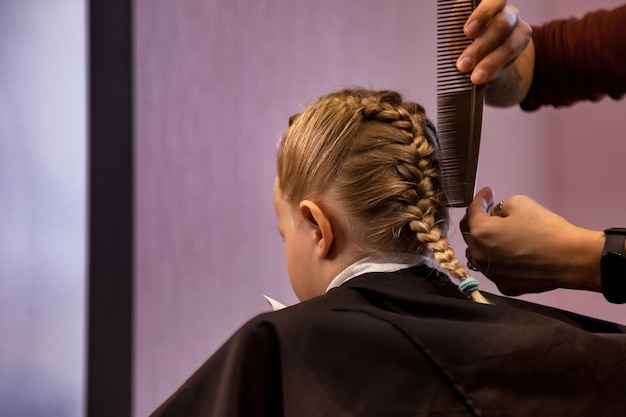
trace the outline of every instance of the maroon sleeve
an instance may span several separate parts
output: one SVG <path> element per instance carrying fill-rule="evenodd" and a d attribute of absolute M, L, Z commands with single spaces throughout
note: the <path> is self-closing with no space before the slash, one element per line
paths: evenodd
<path fill-rule="evenodd" d="M 581 19 L 573 18 L 551 22 L 539 27 L 534 27 L 533 38 L 535 44 L 536 54 L 533 83 L 527 96 L 520 105 L 523 110 L 534 110 L 544 105 L 551 105 L 557 107 L 570 105 L 577 101 L 586 100 L 596 101 L 607 95 L 615 99 L 621 98 L 626 92 L 626 5 L 609 11 L 601 10 L 587 14 Z"/>

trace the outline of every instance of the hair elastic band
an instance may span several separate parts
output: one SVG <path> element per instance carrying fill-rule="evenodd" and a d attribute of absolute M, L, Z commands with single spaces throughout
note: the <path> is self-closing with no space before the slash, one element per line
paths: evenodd
<path fill-rule="evenodd" d="M 465 294 L 469 294 L 479 288 L 479 282 L 475 279 L 472 277 L 468 277 L 460 283 L 458 287 L 459 291 L 460 291 Z"/>

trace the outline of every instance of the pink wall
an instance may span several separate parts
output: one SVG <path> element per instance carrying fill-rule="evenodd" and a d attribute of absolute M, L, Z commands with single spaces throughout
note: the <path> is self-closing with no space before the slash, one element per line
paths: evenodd
<path fill-rule="evenodd" d="M 269 308 L 260 295 L 266 293 L 289 304 L 295 302 L 284 267 L 283 250 L 276 228 L 271 196 L 276 142 L 289 117 L 312 97 L 349 85 L 398 89 L 425 105 L 435 119 L 435 2 L 400 0 L 381 2 L 376 0 L 295 2 L 284 0 L 244 2 L 221 0 L 192 0 L 184 2 L 136 1 L 136 96 L 137 140 L 135 408 L 135 416 L 147 415 L 175 389 L 245 320 Z M 500 198 L 517 193 L 529 194 L 546 205 L 589 227 L 617 226 L 623 201 L 612 195 L 618 179 L 609 177 L 604 194 L 592 177 L 602 170 L 579 169 L 590 165 L 588 146 L 572 148 L 569 136 L 579 135 L 586 120 L 595 139 L 610 135 L 623 103 L 606 104 L 615 109 L 611 118 L 603 105 L 526 114 L 517 109 L 486 109 L 478 185 L 492 185 Z M 566 292 L 558 291 L 532 298 L 579 311 L 590 311 L 617 320 L 624 309 L 612 309 L 593 295 L 581 294 L 581 301 Z M 538 23 L 566 13 L 571 2 L 517 1 L 528 21 Z M 590 205 L 606 194 L 615 200 L 602 200 L 616 217 L 606 224 L 590 224 L 599 211 Z M 452 229 L 453 241 L 461 258 L 465 248 L 457 228 Z M 495 287 L 484 279 L 483 287 L 495 292 Z M 464 213 L 460 209 L 453 212 L 456 221 Z M 581 184 L 595 184 L 595 189 L 581 188 Z"/>

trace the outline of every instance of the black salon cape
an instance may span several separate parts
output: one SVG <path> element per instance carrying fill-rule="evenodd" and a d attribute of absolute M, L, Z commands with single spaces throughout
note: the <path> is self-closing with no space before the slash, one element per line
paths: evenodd
<path fill-rule="evenodd" d="M 626 337 L 623 326 L 517 300 L 487 295 L 494 305 L 481 305 L 464 298 L 444 275 L 423 266 L 391 273 L 370 273 L 357 277 L 317 298 L 280 311 L 259 315 L 240 328 L 187 382 L 153 413 L 152 417 L 363 416 L 626 416 Z"/>

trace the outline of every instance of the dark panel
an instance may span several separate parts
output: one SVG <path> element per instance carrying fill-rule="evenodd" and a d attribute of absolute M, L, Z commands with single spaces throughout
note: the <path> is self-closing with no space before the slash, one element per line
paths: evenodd
<path fill-rule="evenodd" d="M 89 265 L 89 317 L 87 413 L 89 417 L 131 416 L 132 345 L 133 249 L 132 217 L 133 213 L 133 176 L 132 57 L 132 2 L 125 0 L 91 0 L 89 14 L 89 44 L 90 132 Z"/>

